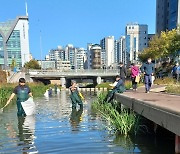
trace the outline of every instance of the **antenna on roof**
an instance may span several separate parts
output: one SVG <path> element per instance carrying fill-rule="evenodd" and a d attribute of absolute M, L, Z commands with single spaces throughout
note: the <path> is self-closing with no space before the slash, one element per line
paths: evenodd
<path fill-rule="evenodd" d="M 26 12 L 26 16 L 28 16 L 28 12 L 27 1 L 25 1 Z"/>

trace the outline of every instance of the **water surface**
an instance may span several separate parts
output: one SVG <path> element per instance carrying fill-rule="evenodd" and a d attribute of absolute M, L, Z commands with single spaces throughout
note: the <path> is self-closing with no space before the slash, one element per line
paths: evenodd
<path fill-rule="evenodd" d="M 68 93 L 63 91 L 58 95 L 54 96 L 48 99 L 43 97 L 35 100 L 37 107 L 37 111 L 35 116 L 29 116 L 25 118 L 17 118 L 16 113 L 16 105 L 11 106 L 6 109 L 4 113 L 0 115 L 0 153 L 69 153 L 76 154 L 83 153 L 142 153 L 146 154 L 147 153 L 157 154 L 174 153 L 173 145 L 169 139 L 164 139 L 159 140 L 153 137 L 148 137 L 140 136 L 133 139 L 122 135 L 113 135 L 106 129 L 107 123 L 102 119 L 100 115 L 95 112 L 91 110 L 91 103 L 95 97 L 87 94 L 86 98 L 86 102 L 83 110 L 78 109 L 74 110 L 71 109 L 71 102 Z"/>

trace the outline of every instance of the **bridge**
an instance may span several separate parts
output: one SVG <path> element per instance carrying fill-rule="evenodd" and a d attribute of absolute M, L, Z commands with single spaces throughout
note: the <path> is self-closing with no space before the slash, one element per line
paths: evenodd
<path fill-rule="evenodd" d="M 94 84 L 100 84 L 103 78 L 103 80 L 109 79 L 114 80 L 114 77 L 119 74 L 119 70 L 113 69 L 103 69 L 105 70 L 99 69 L 95 70 L 91 69 L 92 70 L 70 70 L 66 71 L 54 70 L 28 70 L 26 74 L 26 78 L 30 78 L 36 81 L 38 80 L 39 81 L 56 80 L 60 80 L 63 87 L 68 86 L 70 85 L 70 81 L 73 79 L 81 80 L 86 79 L 92 79 Z"/>

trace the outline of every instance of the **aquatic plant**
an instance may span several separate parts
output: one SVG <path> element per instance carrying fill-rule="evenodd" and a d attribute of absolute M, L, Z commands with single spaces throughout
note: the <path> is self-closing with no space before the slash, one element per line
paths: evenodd
<path fill-rule="evenodd" d="M 134 112 L 127 109 L 123 109 L 120 111 L 118 111 L 118 106 L 117 104 L 113 104 L 105 102 L 104 103 L 104 99 L 106 95 L 105 93 L 101 93 L 97 98 L 97 100 L 92 103 L 92 108 L 96 109 L 109 123 L 110 121 L 109 129 L 114 131 L 116 132 L 120 132 L 122 134 L 126 135 L 131 132 L 132 132 L 136 122 L 136 114 Z"/>
<path fill-rule="evenodd" d="M 13 88 L 12 87 L 8 87 L 4 86 L 6 87 L 1 87 L 0 90 L 0 108 L 4 106 L 9 98 L 13 90 Z"/>

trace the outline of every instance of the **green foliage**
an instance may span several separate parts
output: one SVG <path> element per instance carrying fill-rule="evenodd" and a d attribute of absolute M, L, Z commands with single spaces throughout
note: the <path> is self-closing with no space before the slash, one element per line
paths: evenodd
<path fill-rule="evenodd" d="M 11 65 L 11 69 L 15 68 L 17 66 L 16 61 L 15 59 L 12 59 Z"/>
<path fill-rule="evenodd" d="M 108 84 L 112 84 L 109 82 L 106 82 L 99 84 L 95 87 L 98 88 L 106 88 L 111 89 L 112 87 Z"/>
<path fill-rule="evenodd" d="M 14 88 L 17 85 L 13 84 L 7 84 L 0 87 L 0 108 L 4 106 L 9 98 L 11 94 L 12 93 Z M 41 83 L 31 83 L 27 85 L 30 87 L 30 88 L 33 94 L 33 97 L 39 97 L 43 96 L 43 95 L 47 89 L 51 86 L 54 87 L 51 85 L 45 85 Z"/>
<path fill-rule="evenodd" d="M 161 32 L 160 36 L 157 35 L 153 37 L 153 38 L 149 43 L 149 47 L 144 49 L 144 51 L 139 55 L 139 59 L 144 62 L 145 61 L 146 61 L 148 57 L 152 57 L 151 58 L 156 60 L 162 58 L 170 56 L 176 56 L 180 50 L 180 35 L 178 34 L 178 30 L 180 29 L 172 29 L 174 30 L 163 32 Z"/>
<path fill-rule="evenodd" d="M 25 63 L 24 67 L 28 69 L 40 69 L 41 68 L 38 62 L 38 61 L 33 59 L 33 60 L 28 61 L 30 62 Z"/>
<path fill-rule="evenodd" d="M 13 90 L 13 87 L 8 87 L 4 86 L 0 88 L 0 108 L 4 106 L 9 98 Z"/>
<path fill-rule="evenodd" d="M 102 93 L 98 97 L 96 101 L 94 103 L 93 101 L 92 107 L 98 111 L 99 112 L 100 112 L 103 117 L 109 122 L 110 122 L 110 126 L 109 127 L 110 129 L 115 131 L 116 132 L 120 132 L 122 134 L 126 135 L 131 132 L 132 132 L 136 122 L 136 116 L 134 112 L 132 111 L 129 112 L 128 110 L 124 109 L 119 112 L 118 109 L 118 104 L 114 105 L 111 104 L 103 101 L 106 95 L 106 94 Z"/>
<path fill-rule="evenodd" d="M 102 83 L 96 86 L 96 88 L 105 88 L 112 89 L 112 87 L 108 84 L 113 84 L 110 82 L 104 82 L 106 83 Z M 132 82 L 127 80 L 126 82 L 125 80 L 125 86 L 126 90 L 130 90 L 128 89 L 132 88 Z"/>

